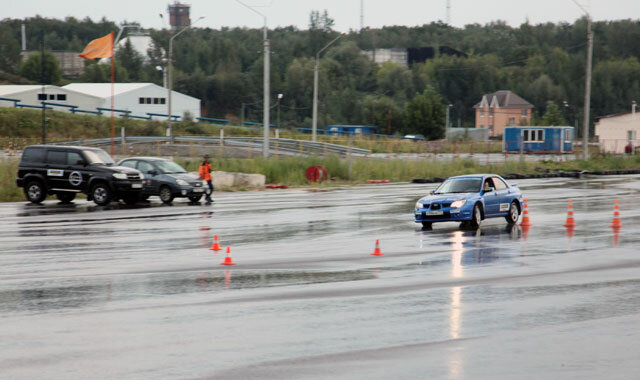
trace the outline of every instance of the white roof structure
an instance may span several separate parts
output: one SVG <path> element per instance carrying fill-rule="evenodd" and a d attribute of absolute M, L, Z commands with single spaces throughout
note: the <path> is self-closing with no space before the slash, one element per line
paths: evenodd
<path fill-rule="evenodd" d="M 0 85 L 0 97 L 4 97 L 22 93 L 35 90 L 37 91 L 41 91 L 43 86 L 41 85 Z M 45 92 L 59 90 L 64 87 L 60 87 L 53 85 L 45 85 Z M 67 91 L 76 92 L 72 89 L 66 89 Z"/>
<path fill-rule="evenodd" d="M 73 83 L 62 87 L 63 88 L 89 95 L 101 98 L 106 98 L 111 97 L 111 83 Z M 160 87 L 152 83 L 114 83 L 114 95 L 118 95 L 150 86 Z"/>

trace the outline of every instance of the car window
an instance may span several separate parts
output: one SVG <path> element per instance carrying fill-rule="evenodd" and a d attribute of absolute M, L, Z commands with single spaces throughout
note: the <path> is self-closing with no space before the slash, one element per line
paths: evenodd
<path fill-rule="evenodd" d="M 172 161 L 157 161 L 156 164 L 160 171 L 161 172 L 165 174 L 178 173 L 186 173 L 187 171 L 178 164 Z"/>
<path fill-rule="evenodd" d="M 82 156 L 77 152 L 68 152 L 67 155 L 67 165 L 78 165 L 78 161 L 79 161 L 83 160 Z"/>
<path fill-rule="evenodd" d="M 45 153 L 45 149 L 43 148 L 30 148 L 28 147 L 24 150 L 21 161 L 26 162 L 42 162 L 44 161 Z"/>
<path fill-rule="evenodd" d="M 507 189 L 508 186 L 500 179 L 496 177 L 492 177 L 493 181 L 496 190 L 502 190 Z"/>
<path fill-rule="evenodd" d="M 84 154 L 87 158 L 89 164 L 96 165 L 105 165 L 110 166 L 115 164 L 112 158 L 104 150 L 100 149 L 93 149 L 89 150 L 83 150 Z"/>
<path fill-rule="evenodd" d="M 133 160 L 128 160 L 123 162 L 119 165 L 122 166 L 127 167 L 135 169 L 137 161 Z"/>
<path fill-rule="evenodd" d="M 479 192 L 482 181 L 482 178 L 460 178 L 456 179 L 451 179 L 444 182 L 435 192 L 435 194 L 456 193 L 460 193 Z"/>
<path fill-rule="evenodd" d="M 485 181 L 484 188 L 488 188 L 491 187 L 495 188 L 495 186 L 493 180 L 490 178 L 486 178 Z"/>
<path fill-rule="evenodd" d="M 138 164 L 137 169 L 143 173 L 145 174 L 149 174 L 150 171 L 154 170 L 154 169 L 153 165 L 147 162 L 143 161 L 139 161 Z"/>
<path fill-rule="evenodd" d="M 67 152 L 63 151 L 57 151 L 51 150 L 47 152 L 47 163 L 52 164 L 62 165 L 66 165 L 67 163 Z"/>

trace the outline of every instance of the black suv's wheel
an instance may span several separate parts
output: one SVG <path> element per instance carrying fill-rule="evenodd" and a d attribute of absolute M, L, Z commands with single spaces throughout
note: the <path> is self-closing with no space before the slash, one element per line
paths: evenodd
<path fill-rule="evenodd" d="M 31 181 L 24 187 L 24 191 L 27 199 L 28 200 L 33 203 L 37 204 L 42 202 L 46 197 L 46 192 L 42 182 L 38 181 Z"/>
<path fill-rule="evenodd" d="M 171 191 L 170 187 L 165 185 L 160 188 L 159 195 L 160 198 L 163 203 L 168 204 L 172 202 L 174 198 L 174 197 Z"/>
<path fill-rule="evenodd" d="M 111 191 L 106 183 L 99 183 L 92 187 L 91 194 L 92 198 L 95 203 L 100 206 L 104 206 L 110 203 L 112 196 Z"/>
<path fill-rule="evenodd" d="M 59 192 L 61 193 L 56 193 L 57 198 L 63 203 L 69 203 L 75 199 L 76 195 L 76 193 L 72 192 Z"/>
<path fill-rule="evenodd" d="M 202 194 L 193 194 L 195 195 L 191 195 L 187 198 L 192 202 L 195 203 L 200 201 L 202 197 Z"/>
<path fill-rule="evenodd" d="M 508 213 L 505 217 L 506 220 L 508 224 L 516 224 L 519 218 L 519 211 L 515 201 L 510 204 L 510 205 Z"/>
<path fill-rule="evenodd" d="M 479 227 L 482 220 L 482 212 L 481 207 L 479 204 L 475 204 L 473 210 L 472 216 L 472 220 L 470 222 L 470 227 L 474 228 L 478 228 Z"/>

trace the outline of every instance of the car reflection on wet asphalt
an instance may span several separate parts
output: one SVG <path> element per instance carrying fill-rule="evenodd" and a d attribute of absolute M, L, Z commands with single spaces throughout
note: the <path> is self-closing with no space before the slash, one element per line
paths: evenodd
<path fill-rule="evenodd" d="M 220 193 L 212 207 L 177 201 L 170 207 L 156 201 L 135 206 L 114 203 L 104 208 L 80 199 L 67 206 L 51 200 L 36 206 L 25 202 L 0 204 L 0 378 L 210 378 L 233 379 L 262 378 L 446 378 L 450 379 L 635 378 L 640 371 L 640 285 L 638 240 L 640 176 L 620 176 L 577 179 L 516 180 L 528 200 L 532 227 L 508 226 L 501 217 L 484 221 L 479 230 L 461 229 L 457 223 L 441 223 L 426 231 L 413 222 L 413 204 L 436 186 L 408 184 L 370 185 L 324 191 L 300 190 Z M 573 201 L 577 227 L 568 231 L 564 226 L 569 198 Z M 619 199 L 622 229 L 611 229 L 614 199 Z M 227 245 L 237 266 L 221 266 Z M 218 235 L 223 251 L 210 251 L 214 234 Z M 372 256 L 375 240 L 379 239 L 383 256 Z"/>

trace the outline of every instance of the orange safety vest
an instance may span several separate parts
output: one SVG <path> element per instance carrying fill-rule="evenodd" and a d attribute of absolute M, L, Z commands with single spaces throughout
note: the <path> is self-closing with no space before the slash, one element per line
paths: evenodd
<path fill-rule="evenodd" d="M 210 163 L 207 163 L 203 161 L 200 166 L 199 169 L 199 174 L 200 178 L 206 181 L 212 180 L 211 179 L 211 167 Z"/>

